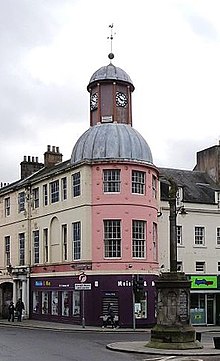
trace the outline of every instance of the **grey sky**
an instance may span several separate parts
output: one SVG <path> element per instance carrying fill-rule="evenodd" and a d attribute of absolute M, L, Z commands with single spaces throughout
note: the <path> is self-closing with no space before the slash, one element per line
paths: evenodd
<path fill-rule="evenodd" d="M 73 146 L 78 138 L 89 126 L 89 97 L 86 87 L 93 72 L 109 62 L 107 56 L 110 50 L 108 25 L 113 22 L 116 34 L 113 42 L 114 64 L 124 69 L 130 76 L 136 88 L 133 94 L 133 126 L 144 136 L 152 151 L 155 165 L 160 166 L 192 169 L 195 164 L 195 154 L 198 150 L 217 144 L 220 136 L 219 126 L 220 42 L 220 26 L 219 21 L 220 5 L 219 1 L 209 0 L 126 0 L 109 2 L 101 0 L 0 0 L 0 115 L 1 119 L 0 148 L 1 181 L 11 182 L 19 178 L 19 165 L 24 155 L 37 156 L 42 161 L 47 144 L 59 146 L 65 160 L 70 158 Z"/>

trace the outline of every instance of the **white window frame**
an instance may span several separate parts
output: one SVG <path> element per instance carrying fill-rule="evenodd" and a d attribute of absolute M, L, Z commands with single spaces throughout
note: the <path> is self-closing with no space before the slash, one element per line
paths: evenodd
<path fill-rule="evenodd" d="M 77 172 L 72 175 L 72 191 L 73 197 L 77 197 L 81 195 L 81 176 L 80 172 Z"/>
<path fill-rule="evenodd" d="M 201 273 L 205 273 L 206 266 L 205 261 L 196 261 L 195 266 L 195 271 Z"/>
<path fill-rule="evenodd" d="M 25 209 L 25 192 L 23 191 L 21 192 L 19 192 L 18 195 L 18 211 L 19 213 L 24 211 Z"/>
<path fill-rule="evenodd" d="M 137 258 L 141 259 L 146 258 L 146 221 L 140 220 L 132 220 L 132 258 Z"/>
<path fill-rule="evenodd" d="M 63 224 L 62 227 L 62 241 L 63 255 L 62 253 L 63 257 L 63 261 L 67 261 L 68 259 L 68 241 L 67 228 L 67 224 Z"/>
<path fill-rule="evenodd" d="M 43 187 L 43 205 L 46 206 L 48 205 L 48 184 L 44 184 Z"/>
<path fill-rule="evenodd" d="M 121 176 L 121 172 L 120 169 L 104 169 L 103 172 L 103 192 L 106 193 L 120 193 L 121 183 L 121 179 L 120 181 Z"/>
<path fill-rule="evenodd" d="M 11 263 L 11 238 L 8 234 L 6 237 L 5 235 L 5 260 L 6 266 L 9 266 Z"/>
<path fill-rule="evenodd" d="M 5 210 L 5 217 L 8 217 L 10 214 L 10 197 L 6 197 L 4 200 Z"/>
<path fill-rule="evenodd" d="M 39 230 L 35 230 L 34 232 L 33 230 L 33 238 L 34 254 L 34 264 L 38 264 L 40 261 L 40 237 Z"/>
<path fill-rule="evenodd" d="M 140 194 L 144 195 L 145 194 L 146 180 L 146 173 L 142 171 L 132 170 L 132 194 Z"/>
<path fill-rule="evenodd" d="M 216 230 L 216 245 L 219 246 L 220 246 L 220 227 L 217 227 Z"/>
<path fill-rule="evenodd" d="M 34 209 L 39 208 L 39 187 L 33 188 L 33 192 L 32 190 L 33 196 L 33 207 Z"/>
<path fill-rule="evenodd" d="M 109 220 L 105 220 L 103 221 L 104 233 L 104 257 L 107 258 L 121 258 L 121 220 L 117 219 L 111 219 Z"/>
<path fill-rule="evenodd" d="M 195 226 L 194 231 L 194 246 L 205 246 L 205 227 L 203 226 Z"/>
<path fill-rule="evenodd" d="M 18 234 L 19 244 L 19 265 L 25 265 L 25 234 L 26 233 L 22 232 Z"/>
<path fill-rule="evenodd" d="M 178 225 L 177 224 L 176 229 L 177 245 L 179 246 L 183 245 L 182 229 L 182 225 Z"/>
<path fill-rule="evenodd" d="M 80 260 L 81 258 L 81 222 L 79 221 L 75 222 L 74 221 L 72 225 L 73 243 L 73 260 Z"/>
<path fill-rule="evenodd" d="M 63 177 L 62 179 L 61 177 L 61 197 L 63 201 L 67 199 L 67 177 Z"/>
<path fill-rule="evenodd" d="M 54 180 L 56 181 L 50 182 L 50 202 L 51 204 L 59 202 L 59 180 Z"/>

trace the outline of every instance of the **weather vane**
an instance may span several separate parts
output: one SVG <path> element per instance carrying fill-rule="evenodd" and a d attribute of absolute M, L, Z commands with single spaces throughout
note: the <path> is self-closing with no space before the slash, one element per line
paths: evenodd
<path fill-rule="evenodd" d="M 108 56 L 111 61 L 114 57 L 114 55 L 112 51 L 112 45 L 114 37 L 113 34 L 113 25 L 114 27 L 113 23 L 109 25 L 110 30 L 111 28 L 111 33 L 109 37 L 106 38 L 109 39 L 110 39 L 110 48 L 111 52 L 110 53 Z M 116 34 L 115 32 L 114 35 Z"/>

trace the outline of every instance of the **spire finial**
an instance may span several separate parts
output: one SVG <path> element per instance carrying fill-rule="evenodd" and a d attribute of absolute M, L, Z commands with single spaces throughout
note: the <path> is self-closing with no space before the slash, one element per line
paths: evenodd
<path fill-rule="evenodd" d="M 114 27 L 113 23 L 109 25 L 110 30 L 111 28 L 111 33 L 109 37 L 106 38 L 109 39 L 110 39 L 110 48 L 111 52 L 109 53 L 108 57 L 110 60 L 111 61 L 114 57 L 114 55 L 112 51 L 112 45 L 114 37 L 113 36 L 113 25 Z M 115 33 L 114 34 L 115 36 Z"/>

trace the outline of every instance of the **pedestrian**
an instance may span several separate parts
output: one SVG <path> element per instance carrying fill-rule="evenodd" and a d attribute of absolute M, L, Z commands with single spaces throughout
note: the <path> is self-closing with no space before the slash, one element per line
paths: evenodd
<path fill-rule="evenodd" d="M 9 323 L 10 321 L 14 322 L 14 314 L 15 310 L 14 303 L 11 301 L 8 307 L 8 319 Z"/>
<path fill-rule="evenodd" d="M 107 317 L 108 315 L 107 324 L 109 321 L 112 326 L 112 328 L 115 328 L 115 324 L 114 317 L 115 317 L 113 307 L 112 308 L 113 304 L 111 303 L 109 303 L 107 311 Z"/>
<path fill-rule="evenodd" d="M 16 304 L 17 318 L 17 319 L 20 323 L 22 319 L 22 312 L 24 309 L 24 304 L 21 299 L 22 298 L 19 298 Z"/>

